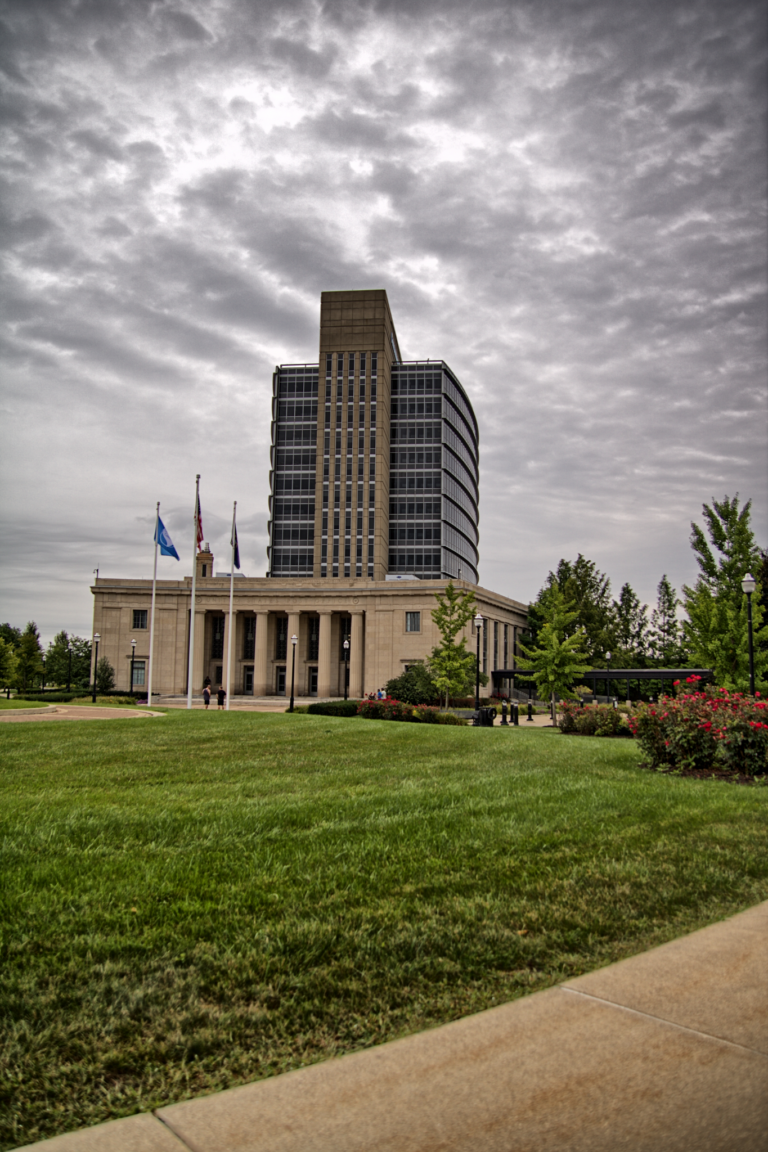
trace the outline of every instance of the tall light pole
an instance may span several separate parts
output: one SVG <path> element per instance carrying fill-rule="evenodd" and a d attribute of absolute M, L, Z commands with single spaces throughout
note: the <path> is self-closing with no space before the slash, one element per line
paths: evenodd
<path fill-rule="evenodd" d="M 68 643 L 68 668 L 67 689 L 68 694 L 71 689 L 71 680 L 72 658 L 72 644 Z"/>
<path fill-rule="evenodd" d="M 608 702 L 610 702 L 610 671 L 611 653 L 609 650 L 606 654 L 607 667 L 606 690 L 606 695 L 608 699 Z"/>
<path fill-rule="evenodd" d="M 97 684 L 98 652 L 99 648 L 100 634 L 95 632 L 94 637 L 94 653 L 93 678 L 92 702 L 96 704 Z"/>
<path fill-rule="evenodd" d="M 349 664 L 348 666 L 350 644 L 348 639 L 345 639 L 343 643 L 344 655 L 344 700 L 348 700 L 348 672 Z"/>
<path fill-rule="evenodd" d="M 474 621 L 476 632 L 476 681 L 475 704 L 475 710 L 479 713 L 480 703 L 480 641 L 481 631 L 483 624 L 483 617 L 479 612 L 475 616 Z"/>
<path fill-rule="evenodd" d="M 130 688 L 131 694 L 133 693 L 134 685 L 134 667 L 135 657 L 136 639 L 131 639 L 131 665 Z"/>
<path fill-rule="evenodd" d="M 295 665 L 296 649 L 298 638 L 295 634 L 291 636 L 292 652 L 291 690 L 290 695 L 290 703 L 288 711 L 292 713 L 294 710 L 294 698 L 295 676 Z"/>
<path fill-rule="evenodd" d="M 754 697 L 755 691 L 753 636 L 752 595 L 756 589 L 757 583 L 754 577 L 749 572 L 742 581 L 742 590 L 747 595 L 748 613 L 748 640 L 749 662 L 750 694 Z"/>

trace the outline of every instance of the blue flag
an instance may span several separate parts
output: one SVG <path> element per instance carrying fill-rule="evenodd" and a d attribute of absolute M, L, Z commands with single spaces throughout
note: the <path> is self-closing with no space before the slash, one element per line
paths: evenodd
<path fill-rule="evenodd" d="M 240 561 L 239 546 L 236 525 L 233 528 L 233 535 L 231 539 L 231 543 L 234 549 L 234 565 L 238 570 L 240 567 Z"/>
<path fill-rule="evenodd" d="M 155 542 L 160 545 L 161 555 L 171 556 L 178 560 L 180 559 L 171 539 L 169 534 L 162 521 L 158 516 Z"/>

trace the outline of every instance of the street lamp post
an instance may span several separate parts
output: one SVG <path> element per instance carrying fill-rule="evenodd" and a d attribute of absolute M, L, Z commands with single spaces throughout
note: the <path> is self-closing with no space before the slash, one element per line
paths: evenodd
<path fill-rule="evenodd" d="M 606 688 L 606 694 L 608 702 L 610 702 L 610 671 L 611 653 L 609 650 L 606 654 L 607 667 Z"/>
<path fill-rule="evenodd" d="M 749 662 L 750 694 L 754 697 L 755 691 L 753 637 L 752 596 L 757 586 L 755 578 L 749 572 L 742 581 L 742 590 L 747 595 L 748 613 L 748 642 Z"/>
<path fill-rule="evenodd" d="M 475 709 L 479 713 L 480 705 L 480 641 L 481 631 L 483 624 L 483 618 L 478 611 L 474 619 L 477 640 L 476 643 L 476 678 Z"/>
<path fill-rule="evenodd" d="M 133 693 L 135 680 L 134 675 L 135 652 L 136 644 L 136 639 L 131 639 L 131 664 L 130 687 L 131 694 Z"/>
<path fill-rule="evenodd" d="M 95 632 L 94 637 L 94 653 L 93 678 L 92 702 L 96 704 L 97 684 L 98 651 L 99 649 L 100 634 Z"/>
<path fill-rule="evenodd" d="M 343 643 L 344 655 L 344 700 L 348 700 L 348 686 L 349 652 L 350 644 L 348 639 L 345 639 Z"/>
<path fill-rule="evenodd" d="M 292 650 L 291 689 L 289 711 L 291 714 L 294 710 L 294 699 L 295 677 L 295 665 L 296 649 L 298 637 L 293 634 L 291 638 Z"/>
<path fill-rule="evenodd" d="M 68 668 L 67 689 L 68 694 L 71 689 L 71 680 L 72 658 L 72 646 L 70 642 L 68 645 Z"/>
<path fill-rule="evenodd" d="M 41 676 L 41 689 L 43 693 L 45 690 L 45 657 L 44 654 L 41 658 L 42 669 Z"/>

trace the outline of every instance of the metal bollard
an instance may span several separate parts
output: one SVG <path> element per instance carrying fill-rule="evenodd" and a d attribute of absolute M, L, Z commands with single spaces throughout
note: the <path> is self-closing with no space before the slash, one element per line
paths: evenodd
<path fill-rule="evenodd" d="M 501 709 L 501 726 L 508 726 L 507 713 L 507 705 L 506 700 L 502 700 Z M 511 704 L 510 707 L 511 710 Z"/>
<path fill-rule="evenodd" d="M 533 709 L 532 702 L 529 700 L 527 708 L 528 715 L 527 716 L 527 722 L 533 722 Z"/>
<path fill-rule="evenodd" d="M 512 723 L 516 726 L 519 726 L 519 704 L 515 702 L 513 706 L 514 710 Z"/>

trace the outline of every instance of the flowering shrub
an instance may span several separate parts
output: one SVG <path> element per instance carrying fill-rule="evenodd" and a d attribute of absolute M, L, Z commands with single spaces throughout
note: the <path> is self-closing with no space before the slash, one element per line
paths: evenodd
<path fill-rule="evenodd" d="M 768 773 L 768 705 L 761 699 L 709 685 L 700 690 L 700 677 L 689 677 L 684 684 L 676 682 L 676 697 L 664 696 L 657 705 L 640 705 L 629 721 L 629 726 L 646 756 L 649 766 L 658 769 L 707 770 L 712 769 L 734 770 L 751 775 Z"/>
<path fill-rule="evenodd" d="M 558 708 L 560 719 L 559 726 L 562 733 L 601 736 L 630 735 L 625 719 L 619 711 L 608 705 L 583 706 L 571 701 L 562 701 Z"/>
<path fill-rule="evenodd" d="M 465 721 L 450 713 L 443 713 L 436 707 L 425 705 L 413 705 L 387 697 L 381 700 L 361 700 L 358 706 L 356 714 L 364 718 L 450 725 L 464 726 Z"/>

